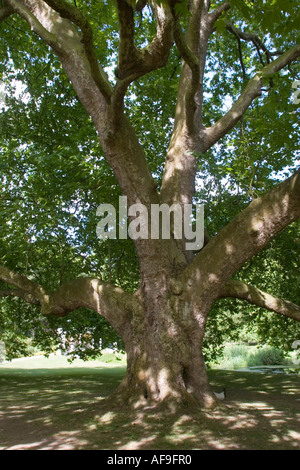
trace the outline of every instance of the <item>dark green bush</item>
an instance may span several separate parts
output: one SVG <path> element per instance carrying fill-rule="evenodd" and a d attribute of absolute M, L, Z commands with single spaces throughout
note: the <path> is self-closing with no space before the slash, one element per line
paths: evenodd
<path fill-rule="evenodd" d="M 284 363 L 284 352 L 279 349 L 274 347 L 268 346 L 267 346 L 250 355 L 248 359 L 248 366 L 274 365 L 280 365 Z"/>

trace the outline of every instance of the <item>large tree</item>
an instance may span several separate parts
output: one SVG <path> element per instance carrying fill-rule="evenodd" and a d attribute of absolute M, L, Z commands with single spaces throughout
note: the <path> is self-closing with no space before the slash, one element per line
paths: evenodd
<path fill-rule="evenodd" d="M 271 133 L 270 124 L 277 130 L 277 122 L 261 125 L 260 97 L 276 92 L 276 76 L 286 80 L 285 72 L 300 57 L 300 45 L 295 45 L 296 21 L 299 8 L 294 2 L 179 0 L 125 0 L 90 2 L 58 0 L 4 0 L 0 12 L 0 19 L 13 37 L 10 19 L 21 17 L 33 33 L 28 43 L 28 30 L 23 31 L 31 61 L 39 58 L 38 39 L 47 45 L 50 57 L 58 59 L 78 98 L 94 124 L 101 146 L 101 152 L 93 159 L 94 165 L 103 164 L 103 153 L 129 206 L 142 203 L 150 213 L 153 204 L 181 205 L 192 204 L 201 178 L 205 181 L 205 164 L 215 168 L 231 158 L 227 136 L 239 128 L 232 138 L 239 139 L 239 154 L 223 176 L 229 182 L 235 170 L 244 195 L 243 207 L 215 233 L 206 233 L 204 247 L 196 254 L 186 248 L 186 240 L 141 237 L 134 240 L 140 275 L 139 287 L 133 293 L 96 277 L 81 277 L 65 282 L 62 275 L 57 289 L 52 289 L 38 280 L 40 275 L 26 275 L 29 268 L 13 269 L 10 257 L 0 268 L 0 279 L 4 284 L 1 297 L 16 297 L 40 307 L 43 315 L 63 317 L 82 307 L 96 311 L 108 321 L 123 340 L 127 356 L 127 373 L 114 397 L 124 403 L 146 405 L 164 402 L 188 402 L 207 407 L 216 406 L 217 400 L 209 385 L 203 355 L 203 341 L 208 315 L 217 299 L 237 298 L 295 320 L 300 321 L 300 307 L 234 277 L 245 264 L 266 247 L 273 237 L 300 217 L 300 171 L 277 184 L 264 176 L 265 185 L 260 189 L 259 165 L 279 170 L 284 164 L 276 168 L 277 155 L 288 143 L 283 140 L 296 137 L 294 114 L 287 114 L 283 120 L 289 131 L 274 139 L 274 150 L 265 142 L 264 133 Z M 157 93 L 171 101 L 173 83 L 177 86 L 174 114 L 163 117 L 157 109 L 158 122 L 153 123 L 143 111 L 131 112 L 136 102 L 158 101 Z M 160 137 L 168 140 L 163 160 L 153 156 L 153 148 L 163 150 L 165 145 L 147 140 L 147 132 L 154 140 L 154 127 L 160 127 Z M 228 110 L 218 98 L 225 91 L 218 88 L 215 78 L 223 74 Z M 251 134 L 247 116 L 250 109 L 259 129 L 256 135 Z M 113 78 L 103 71 L 109 60 L 117 59 Z M 49 119 L 49 127 L 44 135 L 55 139 L 55 126 Z M 232 70 L 236 72 L 231 88 L 228 84 Z M 23 178 L 30 187 L 30 177 L 26 171 Z M 71 161 L 74 172 L 80 160 Z M 43 266 L 45 279 L 48 275 L 46 262 Z M 247 189 L 242 186 L 248 171 Z M 24 158 L 31 159 L 29 146 Z M 92 172 L 86 172 L 85 177 L 93 179 Z M 38 112 L 45 111 L 40 100 Z M 255 139 L 259 140 L 258 150 L 254 147 Z M 84 256 L 92 255 L 82 247 Z M 7 60 L 17 53 L 12 50 Z M 74 209 L 74 201 L 66 210 Z M 169 133 L 170 119 L 174 125 Z M 114 39 L 118 32 L 118 47 Z M 38 172 L 46 168 L 39 164 Z M 215 216 L 210 207 L 210 219 Z M 171 112 L 171 103 L 166 109 Z M 64 141 L 60 145 L 63 153 Z"/>

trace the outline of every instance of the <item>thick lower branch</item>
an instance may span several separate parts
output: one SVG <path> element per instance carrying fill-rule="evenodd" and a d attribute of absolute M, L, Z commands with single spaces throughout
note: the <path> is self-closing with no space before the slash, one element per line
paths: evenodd
<path fill-rule="evenodd" d="M 226 284 L 245 262 L 262 250 L 273 237 L 291 223 L 300 217 L 300 170 L 292 176 L 261 197 L 254 200 L 247 208 L 242 211 L 215 236 L 211 240 L 195 258 L 183 275 L 184 281 L 197 285 L 202 282 L 202 293 L 194 292 L 195 298 L 213 290 L 216 300 Z"/>
<path fill-rule="evenodd" d="M 3 266 L 0 266 L 0 280 L 8 284 L 17 288 L 18 290 L 14 292 L 22 291 L 24 295 L 30 296 L 35 299 L 40 303 L 42 303 L 45 297 L 46 293 L 42 287 L 37 283 L 29 279 L 25 276 L 21 274 L 15 272 Z"/>
<path fill-rule="evenodd" d="M 83 307 L 91 309 L 103 316 L 123 338 L 131 323 L 132 318 L 141 314 L 141 307 L 139 301 L 131 294 L 124 291 L 119 287 L 105 283 L 98 279 L 92 278 L 81 278 L 68 282 L 64 283 L 58 288 L 56 292 L 48 294 L 42 304 L 42 314 L 49 315 L 65 316 L 69 313 L 79 308 Z"/>
<path fill-rule="evenodd" d="M 0 292 L 0 297 L 14 296 L 23 299 L 25 302 L 41 306 L 41 313 L 44 315 L 50 315 L 65 316 L 69 313 L 79 308 L 83 307 L 91 309 L 102 315 L 115 329 L 123 338 L 124 332 L 129 328 L 133 317 L 143 316 L 143 311 L 141 305 L 137 297 L 124 291 L 119 287 L 105 283 L 98 279 L 92 278 L 80 278 L 64 283 L 53 293 L 45 291 L 40 285 L 29 279 L 25 276 L 12 271 L 5 267 L 0 266 L 0 280 L 10 285 L 15 287 L 15 289 L 2 289 Z"/>
<path fill-rule="evenodd" d="M 300 321 L 300 307 L 292 302 L 281 299 L 262 291 L 256 287 L 237 280 L 230 280 L 225 286 L 220 297 L 220 298 L 231 297 L 246 301 L 252 304 L 280 314 L 286 317 L 291 318 L 297 321 Z"/>
<path fill-rule="evenodd" d="M 34 305 L 40 305 L 40 301 L 35 297 L 33 295 L 26 292 L 20 289 L 7 289 L 3 290 L 0 290 L 0 297 L 4 298 L 9 297 L 15 297 L 19 298 L 23 300 L 27 303 Z"/>

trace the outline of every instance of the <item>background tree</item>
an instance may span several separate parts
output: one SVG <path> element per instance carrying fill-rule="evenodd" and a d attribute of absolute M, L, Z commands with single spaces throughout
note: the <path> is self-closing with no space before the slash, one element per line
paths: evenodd
<path fill-rule="evenodd" d="M 264 292 L 263 267 L 273 266 L 280 274 L 285 248 L 293 251 L 291 277 L 296 280 L 299 226 L 295 224 L 300 212 L 300 177 L 297 168 L 297 124 L 300 112 L 291 99 L 293 82 L 297 77 L 300 46 L 295 44 L 299 6 L 291 2 L 259 2 L 161 1 L 71 2 L 59 0 L 5 0 L 0 11 L 3 66 L 1 72 L 6 88 L 14 88 L 14 78 L 25 85 L 22 101 L 10 92 L 2 116 L 2 237 L 1 296 L 12 302 L 27 302 L 34 306 L 26 311 L 14 308 L 14 324 L 34 323 L 39 341 L 45 340 L 43 315 L 54 328 L 54 317 L 71 320 L 77 332 L 86 323 L 96 339 L 100 328 L 108 341 L 114 340 L 111 331 L 93 312 L 99 313 L 122 339 L 127 355 L 127 375 L 115 395 L 123 403 L 190 402 L 214 407 L 216 399 L 209 386 L 203 358 L 203 340 L 208 316 L 211 311 L 208 340 L 217 338 L 218 322 L 214 322 L 216 308 L 223 299 L 236 298 L 299 322 L 299 283 L 278 290 L 288 301 Z M 101 243 L 95 238 L 96 208 L 101 202 L 116 203 L 120 193 L 127 196 L 129 205 L 142 202 L 149 210 L 152 204 L 205 202 L 207 235 L 205 247 L 196 255 L 185 249 L 185 241 L 140 239 L 132 240 Z M 7 300 L 3 308 L 3 330 L 12 320 Z M 288 226 L 278 243 L 274 246 L 272 238 Z M 256 288 L 247 282 L 259 281 Z"/>

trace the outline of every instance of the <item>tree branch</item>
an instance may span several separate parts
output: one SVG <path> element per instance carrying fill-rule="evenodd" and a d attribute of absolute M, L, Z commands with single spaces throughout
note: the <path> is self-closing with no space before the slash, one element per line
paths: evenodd
<path fill-rule="evenodd" d="M 156 18 L 157 28 L 156 34 L 148 46 L 142 49 L 135 48 L 134 39 L 134 19 L 132 7 L 127 4 L 126 0 L 118 0 L 117 3 L 120 28 L 120 38 L 119 49 L 118 66 L 115 72 L 118 79 L 113 96 L 113 109 L 116 115 L 120 114 L 120 106 L 123 106 L 123 99 L 130 84 L 134 81 L 146 74 L 165 66 L 168 60 L 170 50 L 173 43 L 172 31 L 173 27 L 173 19 L 168 10 L 163 4 L 159 5 L 155 2 L 151 0 L 150 4 Z"/>
<path fill-rule="evenodd" d="M 14 13 L 11 7 L 9 6 L 4 6 L 0 8 L 0 22 L 5 20 L 6 19 L 11 15 Z"/>
<path fill-rule="evenodd" d="M 199 30 L 204 0 L 194 0 L 190 2 L 189 9 L 189 19 L 186 33 L 183 35 L 180 23 L 180 15 L 176 11 L 176 5 L 180 2 L 173 2 L 169 1 L 170 8 L 174 19 L 174 36 L 177 47 L 185 62 L 189 65 L 192 70 L 197 66 L 199 67 L 199 61 L 198 57 L 199 49 Z"/>
<path fill-rule="evenodd" d="M 235 27 L 231 21 L 227 20 L 226 24 L 226 28 L 228 31 L 233 33 L 238 38 L 248 42 L 252 42 L 256 47 L 259 52 L 260 48 L 264 53 L 266 57 L 267 61 L 267 63 L 270 63 L 272 56 L 268 49 L 258 35 L 254 33 L 250 33 L 244 32 L 239 29 Z"/>
<path fill-rule="evenodd" d="M 179 20 L 177 17 L 174 27 L 174 37 L 176 45 L 180 54 L 183 59 L 189 66 L 192 72 L 195 77 L 195 81 L 197 81 L 197 86 L 199 82 L 199 60 L 197 56 L 189 46 L 184 37 L 180 25 Z"/>
<path fill-rule="evenodd" d="M 25 276 L 21 274 L 15 272 L 3 266 L 0 266 L 0 280 L 8 284 L 13 286 L 31 296 L 36 299 L 42 304 L 46 295 L 47 295 L 43 288 L 37 283 L 29 279 Z"/>
<path fill-rule="evenodd" d="M 288 225 L 300 217 L 300 169 L 294 175 L 278 185 L 262 197 L 255 199 L 217 234 L 200 252 L 186 270 L 183 276 L 183 282 L 189 282 L 190 278 L 196 286 L 201 277 L 204 285 L 202 294 L 208 290 L 218 297 L 223 287 L 242 266 L 247 261 L 264 248 L 271 239 Z"/>
<path fill-rule="evenodd" d="M 42 306 L 41 313 L 45 315 L 50 315 L 65 316 L 69 313 L 81 307 L 92 309 L 103 316 L 124 339 L 130 328 L 132 320 L 135 315 L 141 314 L 142 310 L 140 303 L 133 295 L 124 291 L 119 287 L 105 283 L 98 279 L 92 278 L 80 278 L 72 281 L 63 283 L 54 293 L 49 294 Z"/>
<path fill-rule="evenodd" d="M 280 314 L 286 317 L 291 318 L 297 321 L 300 321 L 300 307 L 292 302 L 281 299 L 262 291 L 256 287 L 237 280 L 230 280 L 225 286 L 219 298 L 224 298 L 229 297 L 247 301 L 252 304 Z"/>
<path fill-rule="evenodd" d="M 85 67 L 89 64 L 91 76 L 98 88 L 104 98 L 109 101 L 112 92 L 112 88 L 108 80 L 106 75 L 96 59 L 93 43 L 92 30 L 86 18 L 80 13 L 78 9 L 62 0 L 6 0 L 8 5 L 17 13 L 25 19 L 35 33 L 39 36 L 56 52 L 62 63 L 66 63 L 72 57 L 72 67 L 80 67 L 82 61 Z M 82 30 L 82 38 L 78 32 L 74 25 Z M 65 66 L 67 73 L 69 68 Z"/>
<path fill-rule="evenodd" d="M 242 70 L 243 76 L 243 80 L 247 79 L 246 78 L 246 72 L 243 60 L 242 49 L 240 36 L 234 29 L 233 32 L 237 40 L 238 45 L 239 57 L 240 62 Z"/>
<path fill-rule="evenodd" d="M 79 11 L 77 7 L 69 4 L 62 0 L 44 0 L 50 7 L 59 13 L 61 17 L 70 21 L 80 28 L 82 35 L 81 43 L 82 43 L 91 68 L 93 78 L 107 101 L 109 101 L 112 93 L 112 89 L 104 72 L 97 60 L 93 42 L 93 31 L 88 21 L 83 14 Z"/>
<path fill-rule="evenodd" d="M 8 289 L 4 290 L 0 290 L 0 297 L 4 298 L 9 297 L 17 297 L 23 300 L 27 303 L 35 305 L 40 305 L 40 301 L 35 297 L 31 294 L 25 292 L 25 291 L 18 289 Z"/>
<path fill-rule="evenodd" d="M 169 56 L 170 50 L 173 44 L 173 19 L 167 7 L 162 4 L 158 5 L 155 1 L 151 0 L 149 2 L 156 19 L 157 28 L 155 37 L 152 40 L 149 45 L 142 50 L 142 53 L 151 57 L 152 66 L 155 66 L 154 70 L 165 66 L 168 60 Z"/>
<path fill-rule="evenodd" d="M 209 14 L 209 18 L 211 26 L 213 26 L 215 23 L 221 16 L 224 12 L 228 11 L 231 7 L 230 2 L 225 2 L 216 8 Z"/>
<path fill-rule="evenodd" d="M 125 79 L 133 65 L 135 66 L 138 59 L 138 51 L 135 46 L 134 41 L 134 32 L 135 28 L 134 21 L 134 11 L 132 7 L 128 4 L 126 0 L 116 0 L 117 9 L 119 21 L 119 44 L 118 67 L 116 74 L 117 78 L 121 79 Z"/>
<path fill-rule="evenodd" d="M 75 8 L 63 1 L 53 0 L 47 2 L 58 10 L 53 9 L 43 0 L 7 0 L 12 8 L 22 16 L 43 40 L 52 46 L 69 78 L 83 106 L 93 120 L 107 161 L 113 170 L 122 190 L 123 194 L 127 196 L 129 205 L 138 202 L 150 201 L 152 196 L 158 198 L 155 186 L 144 152 L 135 132 L 128 119 L 122 112 L 122 102 L 118 101 L 115 92 L 111 102 L 106 101 L 110 92 L 105 93 L 105 83 L 102 88 L 92 70 L 91 61 L 88 55 L 88 48 L 92 38 L 89 30 L 89 26 Z M 82 42 L 82 38 L 78 30 L 79 25 L 86 32 L 84 36 L 85 46 Z M 117 119 L 118 124 L 117 128 L 113 119 Z M 69 18 L 74 19 L 74 24 Z"/>
<path fill-rule="evenodd" d="M 183 60 L 189 67 L 191 71 L 191 82 L 188 88 L 186 101 L 188 106 L 195 107 L 194 98 L 200 83 L 200 62 L 199 58 L 200 36 L 199 32 L 203 8 L 204 4 L 204 0 L 194 0 L 190 2 L 189 9 L 189 19 L 186 34 L 183 34 L 180 23 L 180 15 L 176 13 L 176 5 L 180 2 L 172 1 L 168 1 L 174 20 L 174 25 L 173 32 L 176 45 L 179 52 Z"/>
<path fill-rule="evenodd" d="M 130 327 L 132 318 L 136 315 L 142 315 L 143 310 L 137 298 L 133 295 L 124 291 L 119 287 L 105 283 L 98 279 L 90 278 L 81 278 L 68 282 L 64 283 L 53 293 L 47 292 L 37 283 L 18 273 L 14 272 L 3 266 L 0 266 L 0 280 L 17 288 L 15 289 L 4 289 L 0 290 L 0 297 L 5 297 L 12 296 L 21 298 L 28 303 L 41 306 L 41 313 L 46 316 L 48 315 L 65 316 L 69 313 L 79 308 L 83 307 L 91 309 L 102 315 L 116 330 L 123 338 L 125 333 Z"/>
<path fill-rule="evenodd" d="M 282 69 L 300 56 L 300 45 L 297 45 L 261 69 L 249 82 L 241 95 L 228 112 L 218 121 L 211 127 L 201 130 L 201 138 L 203 141 L 203 153 L 215 144 L 221 138 L 229 132 L 241 118 L 245 113 L 255 98 L 261 95 L 261 91 L 264 78 L 271 78 L 274 74 Z"/>
<path fill-rule="evenodd" d="M 39 5 L 32 5 L 32 1 L 28 0 L 29 1 L 23 0 L 24 1 L 16 0 L 6 0 L 7 5 L 15 12 L 24 18 L 29 25 L 32 31 L 39 35 L 44 41 L 54 49 L 58 49 L 59 47 L 58 41 L 54 34 L 45 27 L 43 25 L 35 15 L 33 12 L 36 10 Z M 39 2 L 42 10 L 45 9 L 41 6 L 41 2 Z"/>

